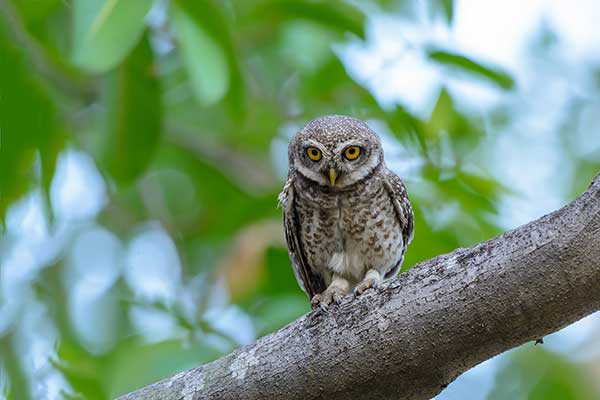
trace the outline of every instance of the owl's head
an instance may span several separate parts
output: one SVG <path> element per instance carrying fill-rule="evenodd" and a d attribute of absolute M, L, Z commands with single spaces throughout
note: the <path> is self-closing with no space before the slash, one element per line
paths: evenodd
<path fill-rule="evenodd" d="M 289 147 L 290 168 L 295 169 L 299 174 L 321 186 L 330 188 L 331 190 L 342 189 L 355 183 L 369 176 L 383 163 L 383 151 L 381 143 L 378 137 L 364 122 L 348 116 L 328 115 L 313 120 L 309 123 L 293 137 Z"/>

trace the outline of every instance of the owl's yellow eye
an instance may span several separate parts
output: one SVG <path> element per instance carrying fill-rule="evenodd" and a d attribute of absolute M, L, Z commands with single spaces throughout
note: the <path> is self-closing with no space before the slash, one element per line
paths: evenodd
<path fill-rule="evenodd" d="M 307 155 L 310 159 L 314 161 L 318 161 L 321 159 L 322 155 L 321 151 L 318 149 L 314 147 L 308 147 L 306 151 Z"/>
<path fill-rule="evenodd" d="M 344 155 L 346 159 L 350 160 L 354 160 L 360 156 L 361 150 L 358 146 L 348 146 L 344 151 Z"/>

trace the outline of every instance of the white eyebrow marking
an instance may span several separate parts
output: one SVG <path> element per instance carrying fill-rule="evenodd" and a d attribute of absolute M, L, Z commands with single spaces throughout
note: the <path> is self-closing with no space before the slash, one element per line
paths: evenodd
<path fill-rule="evenodd" d="M 315 147 L 321 151 L 324 155 L 330 155 L 330 152 L 320 143 L 316 141 L 311 139 L 308 139 L 302 142 L 302 149 L 304 150 L 308 147 Z"/>
<path fill-rule="evenodd" d="M 347 147 L 354 145 L 363 146 L 364 146 L 364 144 L 361 140 L 357 139 L 352 139 L 341 143 L 336 146 L 334 150 L 335 154 L 341 153 L 341 151 Z"/>

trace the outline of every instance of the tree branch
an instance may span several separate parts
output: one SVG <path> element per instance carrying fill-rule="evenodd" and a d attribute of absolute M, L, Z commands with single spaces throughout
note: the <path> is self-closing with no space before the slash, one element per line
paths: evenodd
<path fill-rule="evenodd" d="M 211 363 L 195 368 L 122 397 L 121 400 L 180 399 L 371 399 L 430 399 L 461 373 L 479 363 L 515 346 L 538 339 L 600 309 L 600 174 L 585 193 L 565 207 L 528 224 L 468 249 L 462 249 L 422 262 L 389 283 L 377 293 L 369 292 L 357 299 L 345 299 L 341 305 L 328 313 L 311 312 L 280 330 Z"/>

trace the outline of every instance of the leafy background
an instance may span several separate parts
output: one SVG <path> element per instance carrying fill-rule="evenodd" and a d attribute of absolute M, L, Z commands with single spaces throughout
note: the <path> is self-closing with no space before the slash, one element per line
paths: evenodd
<path fill-rule="evenodd" d="M 600 36 L 595 28 L 600 9 L 594 2 L 543 2 L 411 1 L 269 0 L 0 0 L 0 399 L 108 399 L 218 357 L 275 330 L 309 310 L 308 301 L 295 283 L 287 257 L 276 198 L 285 177 L 287 144 L 291 135 L 311 118 L 330 113 L 350 114 L 366 120 L 382 136 L 389 166 L 405 178 L 416 214 L 416 237 L 407 254 L 405 269 L 424 259 L 482 241 L 561 206 L 583 190 L 600 167 Z M 600 397 L 600 318 L 595 314 L 546 339 L 544 346 L 527 344 L 468 371 L 437 397 L 441 399 L 588 399 Z"/>

